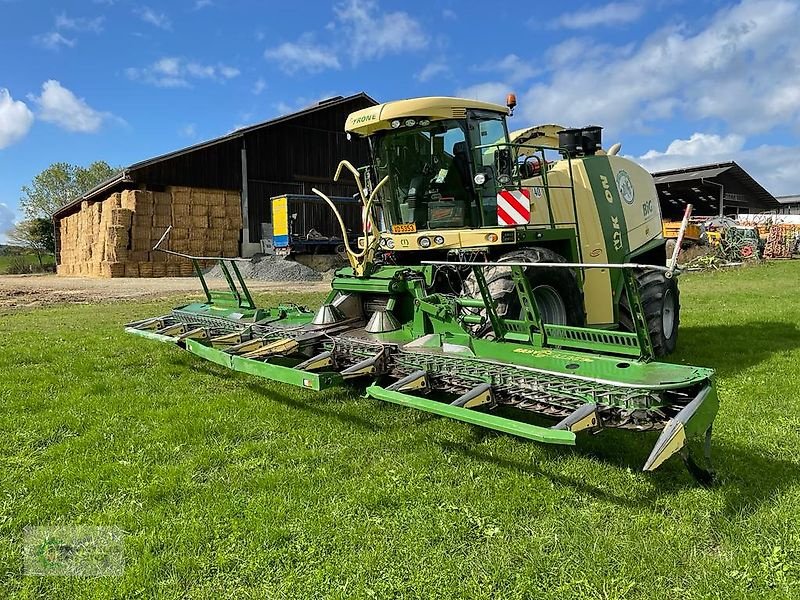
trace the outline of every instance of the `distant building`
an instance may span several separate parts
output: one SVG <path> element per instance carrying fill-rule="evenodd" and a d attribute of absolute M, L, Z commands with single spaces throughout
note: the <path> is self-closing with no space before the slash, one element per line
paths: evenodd
<path fill-rule="evenodd" d="M 724 215 L 733 217 L 741 213 L 758 213 L 777 210 L 781 208 L 779 201 L 765 189 L 750 175 L 735 162 L 695 166 L 653 173 L 664 220 L 680 220 L 688 203 L 693 204 L 693 216 L 713 216 Z"/>
<path fill-rule="evenodd" d="M 776 198 L 780 204 L 779 208 L 775 210 L 775 214 L 800 215 L 800 194 L 796 195 L 780 196 L 776 197 Z"/>

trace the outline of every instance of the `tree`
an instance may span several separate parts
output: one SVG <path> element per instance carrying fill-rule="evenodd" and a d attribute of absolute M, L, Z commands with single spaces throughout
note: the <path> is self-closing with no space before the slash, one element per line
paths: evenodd
<path fill-rule="evenodd" d="M 35 253 L 40 267 L 43 266 L 42 256 L 46 254 L 54 254 L 55 248 L 52 219 L 46 218 L 33 218 L 27 219 L 15 224 L 6 234 L 6 236 L 9 242 L 27 248 Z"/>
<path fill-rule="evenodd" d="M 86 167 L 60 162 L 51 165 L 33 178 L 31 185 L 22 187 L 22 196 L 20 204 L 28 219 L 44 217 L 50 218 L 58 209 L 103 181 L 108 179 L 118 171 L 103 161 L 96 161 Z"/>

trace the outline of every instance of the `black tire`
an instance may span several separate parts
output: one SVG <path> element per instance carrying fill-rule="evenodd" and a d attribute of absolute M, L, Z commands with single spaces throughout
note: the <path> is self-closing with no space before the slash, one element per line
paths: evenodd
<path fill-rule="evenodd" d="M 574 326 L 582 326 L 585 322 L 583 295 L 574 272 L 570 269 L 550 267 L 532 267 L 525 271 L 545 321 Z M 483 272 L 491 295 L 496 304 L 496 310 L 499 317 L 518 318 L 521 313 L 521 307 L 509 267 L 486 267 Z M 497 262 L 515 262 L 545 263 L 566 262 L 562 256 L 546 248 L 530 247 L 510 252 L 499 258 Z M 480 293 L 474 273 L 470 272 L 469 276 L 464 280 L 463 291 L 464 295 L 480 299 Z M 483 325 L 474 327 L 473 332 L 477 337 L 482 337 L 491 332 L 491 324 L 487 322 Z M 485 314 L 485 310 L 474 310 L 475 314 Z"/>
<path fill-rule="evenodd" d="M 666 278 L 662 272 L 654 271 L 637 271 L 636 277 L 639 288 L 639 292 L 655 356 L 662 357 L 672 353 L 676 349 L 680 315 L 679 289 L 675 278 Z M 620 303 L 620 328 L 633 333 L 635 329 L 627 296 L 623 293 Z"/>

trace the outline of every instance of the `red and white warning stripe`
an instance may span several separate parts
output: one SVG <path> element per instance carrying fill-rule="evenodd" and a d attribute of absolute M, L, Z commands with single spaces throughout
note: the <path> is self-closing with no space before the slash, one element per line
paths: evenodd
<path fill-rule="evenodd" d="M 507 190 L 503 189 L 497 195 L 497 213 L 498 225 L 503 226 L 507 226 L 527 224 L 530 222 L 530 192 L 528 189 L 514 190 Z"/>

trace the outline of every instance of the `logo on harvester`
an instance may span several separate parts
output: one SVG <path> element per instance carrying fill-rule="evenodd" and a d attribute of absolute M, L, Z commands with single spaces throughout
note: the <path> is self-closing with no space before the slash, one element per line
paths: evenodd
<path fill-rule="evenodd" d="M 367 114 L 357 117 L 353 118 L 351 121 L 351 125 L 355 125 L 367 122 L 376 120 L 376 114 Z"/>
<path fill-rule="evenodd" d="M 633 184 L 628 173 L 624 170 L 620 170 L 616 176 L 616 182 L 619 193 L 623 201 L 630 205 L 634 204 L 634 197 L 635 193 Z"/>

